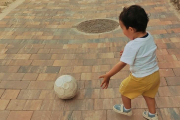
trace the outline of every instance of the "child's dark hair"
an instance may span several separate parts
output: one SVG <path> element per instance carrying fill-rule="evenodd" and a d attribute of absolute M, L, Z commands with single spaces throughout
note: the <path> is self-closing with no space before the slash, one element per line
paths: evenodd
<path fill-rule="evenodd" d="M 145 32 L 146 30 L 147 24 L 149 20 L 148 16 L 144 9 L 141 6 L 137 5 L 133 5 L 131 6 L 126 8 L 125 6 L 122 12 L 121 12 L 119 16 L 119 19 L 125 26 L 127 30 L 130 26 L 131 27 L 136 29 L 136 32 Z"/>

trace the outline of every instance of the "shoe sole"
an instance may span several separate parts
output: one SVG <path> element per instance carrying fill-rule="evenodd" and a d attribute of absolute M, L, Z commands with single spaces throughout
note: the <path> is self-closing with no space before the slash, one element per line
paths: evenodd
<path fill-rule="evenodd" d="M 113 110 L 118 113 L 128 116 L 132 116 L 132 110 L 130 114 L 122 112 L 119 111 L 114 108 L 114 107 L 113 105 Z"/>
<path fill-rule="evenodd" d="M 145 114 L 144 116 L 144 112 L 143 115 L 142 113 L 143 117 L 149 120 L 151 118 L 148 118 Z"/>

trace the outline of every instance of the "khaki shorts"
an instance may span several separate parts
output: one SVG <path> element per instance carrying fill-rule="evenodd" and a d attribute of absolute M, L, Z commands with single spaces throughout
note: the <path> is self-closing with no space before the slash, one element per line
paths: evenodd
<path fill-rule="evenodd" d="M 160 78 L 159 71 L 157 71 L 152 74 L 148 76 L 140 78 L 138 78 L 134 77 L 131 73 L 126 79 L 124 79 L 120 85 L 119 91 L 122 95 L 131 99 L 138 97 L 140 95 L 146 96 L 152 98 L 154 98 L 158 90 L 160 82 Z"/>

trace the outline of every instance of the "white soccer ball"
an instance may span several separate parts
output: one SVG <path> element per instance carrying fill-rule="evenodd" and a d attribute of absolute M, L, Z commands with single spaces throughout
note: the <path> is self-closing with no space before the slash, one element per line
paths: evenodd
<path fill-rule="evenodd" d="M 58 97 L 62 99 L 69 99 L 73 98 L 76 94 L 78 89 L 76 80 L 75 79 L 75 78 L 69 75 L 63 75 L 58 78 L 57 79 L 54 84 L 54 90 Z"/>

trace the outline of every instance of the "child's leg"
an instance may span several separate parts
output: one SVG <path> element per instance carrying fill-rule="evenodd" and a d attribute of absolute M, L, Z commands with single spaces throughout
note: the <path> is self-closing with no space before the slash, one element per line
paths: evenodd
<path fill-rule="evenodd" d="M 155 98 L 151 98 L 146 96 L 143 96 L 146 102 L 150 113 L 155 114 L 156 113 L 155 104 Z"/>
<path fill-rule="evenodd" d="M 121 95 L 124 107 L 127 109 L 131 109 L 131 99 L 128 98 L 122 95 Z"/>

